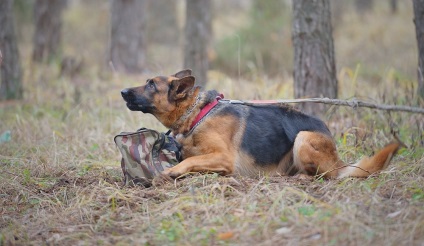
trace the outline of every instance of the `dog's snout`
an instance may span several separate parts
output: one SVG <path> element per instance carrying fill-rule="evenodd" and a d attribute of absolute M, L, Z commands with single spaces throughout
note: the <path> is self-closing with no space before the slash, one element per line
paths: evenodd
<path fill-rule="evenodd" d="M 126 100 L 131 100 L 134 96 L 134 94 L 132 90 L 130 89 L 132 88 L 125 88 L 127 89 L 123 89 L 121 92 L 122 97 Z"/>
<path fill-rule="evenodd" d="M 126 89 L 121 90 L 121 95 L 124 97 L 128 95 L 130 90 L 126 88 Z"/>

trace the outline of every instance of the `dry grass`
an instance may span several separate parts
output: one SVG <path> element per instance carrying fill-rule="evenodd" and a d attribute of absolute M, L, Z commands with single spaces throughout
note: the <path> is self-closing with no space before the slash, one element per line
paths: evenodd
<path fill-rule="evenodd" d="M 14 203 L 7 206 L 9 211 L 3 216 L 7 226 L 3 231 L 3 242 L 10 243 L 39 245 L 44 243 L 72 245 L 83 242 L 87 244 L 140 244 L 159 245 L 176 243 L 181 244 L 209 245 L 233 243 L 244 244 L 279 245 L 283 244 L 294 245 L 325 244 L 362 245 L 375 243 L 381 245 L 409 245 L 422 243 L 423 226 L 422 202 L 412 198 L 414 191 L 402 181 L 398 181 L 396 175 L 384 174 L 379 177 L 366 180 L 322 181 L 300 180 L 284 177 L 255 180 L 242 178 L 220 177 L 213 175 L 197 175 L 164 187 L 146 189 L 134 188 L 119 189 L 116 184 L 116 178 L 112 178 L 109 172 L 94 170 L 81 177 L 72 171 L 61 177 L 50 189 L 42 189 L 25 185 L 20 192 L 20 206 Z M 29 200 L 29 204 L 25 206 L 25 198 Z M 23 214 L 18 216 L 13 213 Z"/>
<path fill-rule="evenodd" d="M 366 179 L 320 180 L 285 177 L 264 177 L 256 180 L 239 177 L 220 177 L 213 174 L 192 176 L 160 187 L 144 188 L 122 188 L 119 154 L 112 141 L 114 134 L 143 126 L 162 129 L 152 117 L 131 112 L 125 108 L 119 95 L 120 81 L 130 81 L 138 78 L 115 78 L 110 82 L 97 80 L 87 81 L 81 78 L 78 82 L 66 78 L 56 79 L 55 70 L 51 66 L 39 69 L 38 85 L 27 84 L 28 92 L 25 101 L 2 104 L 0 114 L 2 121 L 0 132 L 12 131 L 12 141 L 1 144 L 0 157 L 0 245 L 80 244 L 121 245 L 131 244 L 160 245 L 218 245 L 222 244 L 299 245 L 321 244 L 330 245 L 361 245 L 365 244 L 396 245 L 420 245 L 424 239 L 424 178 L 422 136 L 423 125 L 422 116 L 399 114 L 375 114 L 372 110 L 331 109 L 327 121 L 333 130 L 342 156 L 346 161 L 354 161 L 364 154 L 368 155 L 391 140 L 387 118 L 397 123 L 400 136 L 411 148 L 400 152 L 389 168 L 380 175 Z M 244 82 L 245 88 L 241 92 L 245 98 L 254 98 L 260 85 Z M 236 91 L 237 81 L 232 88 L 223 83 L 218 89 Z M 76 87 L 84 89 L 78 103 L 75 95 Z M 270 88 L 277 88 L 284 95 L 284 86 L 280 87 L 268 81 Z M 269 91 L 270 98 L 276 96 Z"/>
<path fill-rule="evenodd" d="M 0 144 L 0 245 L 273 245 L 424 245 L 424 118 L 420 115 L 382 112 L 368 109 L 330 108 L 325 119 L 334 134 L 341 158 L 351 163 L 364 155 L 370 155 L 392 139 L 390 129 L 397 131 L 400 137 L 410 148 L 401 150 L 387 170 L 376 176 L 365 179 L 324 180 L 293 177 L 265 177 L 254 179 L 239 177 L 223 177 L 213 174 L 195 175 L 162 186 L 143 189 L 122 187 L 119 153 L 113 142 L 113 136 L 121 131 L 134 130 L 142 126 L 161 130 L 165 130 L 154 118 L 127 110 L 119 94 L 120 89 L 145 80 L 148 74 L 137 77 L 114 75 L 107 79 L 98 78 L 98 70 L 91 60 L 85 60 L 90 66 L 79 76 L 72 79 L 59 77 L 57 63 L 46 66 L 32 66 L 24 58 L 25 76 L 25 101 L 0 103 L 0 134 L 8 130 L 12 133 L 11 141 Z M 338 55 L 341 98 L 358 97 L 386 103 L 410 104 L 415 102 L 414 87 L 416 81 L 408 68 L 415 65 L 411 48 L 396 45 L 407 41 L 389 38 L 379 19 L 370 22 L 368 31 L 361 32 L 359 24 L 351 24 L 354 17 L 347 14 L 347 21 L 341 23 L 335 36 L 344 28 L 348 33 L 384 34 L 384 44 L 393 43 L 394 53 L 384 52 L 385 57 L 378 57 L 378 69 L 370 69 L 365 62 L 358 66 L 345 63 L 353 53 L 360 59 L 369 59 L 367 49 L 374 48 L 364 41 L 341 39 L 336 47 L 339 51 Z M 244 99 L 290 98 L 292 94 L 291 78 L 269 79 L 265 77 L 252 77 L 248 81 L 228 77 L 216 71 L 211 71 L 209 87 L 224 92 L 227 98 Z M 78 27 L 79 13 L 69 12 L 66 16 L 70 30 Z M 100 49 L 100 41 L 92 42 L 84 37 L 87 52 Z M 388 62 L 387 57 L 395 57 L 400 52 L 397 48 L 404 51 L 401 65 Z M 174 62 L 172 66 L 154 73 L 171 73 L 179 65 Z M 392 19 L 391 32 L 402 29 L 399 23 Z M 407 19 L 408 10 L 401 4 L 400 15 Z M 352 47 L 363 47 L 363 53 L 352 52 Z M 64 48 L 69 51 L 81 50 L 78 45 Z M 29 57 L 28 46 L 24 46 L 23 55 Z M 95 21 L 100 21 L 105 11 L 102 7 L 102 14 Z"/>

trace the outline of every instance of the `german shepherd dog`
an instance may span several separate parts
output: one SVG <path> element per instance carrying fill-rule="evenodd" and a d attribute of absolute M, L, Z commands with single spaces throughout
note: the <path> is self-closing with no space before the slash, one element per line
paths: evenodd
<path fill-rule="evenodd" d="M 202 91 L 200 87 L 195 85 L 195 79 L 191 74 L 191 70 L 187 69 L 170 76 L 158 76 L 147 80 L 146 85 L 125 89 L 121 91 L 122 96 L 130 110 L 153 114 L 165 127 L 171 129 L 178 142 L 182 145 L 182 151 L 183 161 L 171 168 L 164 171 L 163 174 L 175 178 L 181 175 L 192 172 L 216 172 L 224 175 L 237 174 L 246 176 L 271 175 L 292 175 L 297 174 L 320 175 L 327 178 L 358 177 L 366 177 L 385 168 L 401 144 L 394 142 L 388 145 L 371 157 L 367 157 L 352 165 L 345 164 L 338 156 L 335 143 L 328 128 L 323 121 L 281 104 L 254 105 L 236 104 L 223 100 L 218 101 L 220 96 L 216 90 Z"/>

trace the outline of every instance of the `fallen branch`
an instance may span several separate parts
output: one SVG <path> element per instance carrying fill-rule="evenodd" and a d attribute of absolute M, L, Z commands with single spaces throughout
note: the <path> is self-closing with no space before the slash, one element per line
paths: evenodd
<path fill-rule="evenodd" d="M 249 105 L 268 104 L 285 103 L 283 104 L 290 103 L 307 103 L 307 102 L 328 104 L 333 105 L 345 106 L 349 106 L 353 108 L 362 107 L 372 108 L 381 110 L 392 111 L 400 111 L 414 113 L 424 114 L 424 108 L 407 106 L 391 105 L 382 104 L 378 104 L 362 101 L 355 98 L 350 100 L 345 100 L 325 98 L 308 98 L 306 99 L 298 99 L 276 100 L 257 100 L 249 101 L 229 100 L 230 103 L 243 104 Z"/>

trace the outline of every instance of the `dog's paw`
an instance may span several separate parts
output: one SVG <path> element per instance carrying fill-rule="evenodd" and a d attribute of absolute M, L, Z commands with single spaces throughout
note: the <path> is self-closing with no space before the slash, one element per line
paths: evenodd
<path fill-rule="evenodd" d="M 167 176 L 173 179 L 175 179 L 182 175 L 183 173 L 179 171 L 172 168 L 168 169 L 163 172 L 162 173 L 162 174 Z"/>
<path fill-rule="evenodd" d="M 173 181 L 173 179 L 169 176 L 165 174 L 162 173 L 157 176 L 153 178 L 152 183 L 152 185 L 156 187 L 163 186 L 169 183 L 172 183 Z"/>
<path fill-rule="evenodd" d="M 295 178 L 299 180 L 309 181 L 313 181 L 314 179 L 314 177 L 309 175 L 300 173 L 301 174 L 297 174 L 292 177 Z"/>

